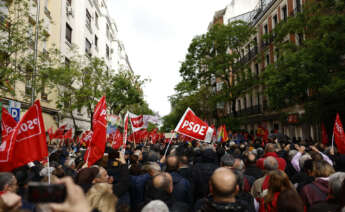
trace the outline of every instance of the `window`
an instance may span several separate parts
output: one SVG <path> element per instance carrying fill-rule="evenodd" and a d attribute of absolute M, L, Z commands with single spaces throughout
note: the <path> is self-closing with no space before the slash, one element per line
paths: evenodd
<path fill-rule="evenodd" d="M 69 58 L 65 57 L 65 67 L 68 67 L 69 69 L 70 65 L 71 62 Z"/>
<path fill-rule="evenodd" d="M 247 109 L 247 100 L 245 95 L 244 100 L 244 109 Z"/>
<path fill-rule="evenodd" d="M 241 100 L 238 100 L 238 111 L 242 110 L 241 109 Z"/>
<path fill-rule="evenodd" d="M 91 56 L 91 45 L 90 41 L 86 38 L 85 43 L 85 53 L 89 56 Z"/>
<path fill-rule="evenodd" d="M 42 81 L 41 96 L 42 100 L 43 100 L 47 101 L 48 99 L 48 94 L 46 92 L 46 82 L 44 81 Z"/>
<path fill-rule="evenodd" d="M 106 55 L 109 60 L 110 54 L 110 52 L 109 47 L 110 46 L 106 45 Z"/>
<path fill-rule="evenodd" d="M 273 17 L 273 27 L 275 27 L 278 23 L 278 17 L 279 16 L 275 15 Z"/>
<path fill-rule="evenodd" d="M 268 53 L 266 56 L 266 65 L 267 67 L 270 63 L 270 57 Z"/>
<path fill-rule="evenodd" d="M 91 16 L 88 10 L 86 8 L 86 25 L 90 32 L 91 32 Z"/>
<path fill-rule="evenodd" d="M 250 107 L 253 107 L 253 97 L 254 96 L 250 95 Z"/>
<path fill-rule="evenodd" d="M 264 26 L 264 34 L 268 34 L 268 25 L 266 23 Z"/>
<path fill-rule="evenodd" d="M 302 45 L 303 41 L 303 34 L 302 33 L 298 33 L 297 35 L 298 45 Z"/>
<path fill-rule="evenodd" d="M 297 12 L 301 12 L 301 1 L 300 0 L 296 0 L 296 10 Z"/>
<path fill-rule="evenodd" d="M 257 64 L 255 64 L 255 68 L 256 76 L 259 76 L 259 65 Z"/>
<path fill-rule="evenodd" d="M 96 49 L 98 46 L 98 38 L 96 34 L 95 36 L 95 40 L 94 41 Z"/>
<path fill-rule="evenodd" d="M 26 70 L 26 74 L 25 89 L 25 94 L 27 95 L 31 95 L 32 93 L 32 73 L 33 71 L 31 67 L 27 67 Z"/>
<path fill-rule="evenodd" d="M 99 17 L 96 11 L 95 14 L 95 23 L 98 29 L 98 26 L 99 28 L 98 21 Z"/>
<path fill-rule="evenodd" d="M 110 39 L 110 31 L 108 23 L 106 26 L 106 34 L 108 39 Z"/>
<path fill-rule="evenodd" d="M 66 23 L 66 39 L 71 45 L 72 41 L 72 29 L 68 23 Z"/>
<path fill-rule="evenodd" d="M 287 20 L 287 6 L 286 5 L 282 7 L 282 15 L 283 15 L 282 19 L 285 21 Z"/>
<path fill-rule="evenodd" d="M 70 6 L 72 5 L 72 0 L 66 0 L 67 5 Z"/>
<path fill-rule="evenodd" d="M 260 105 L 260 93 L 257 93 L 257 105 Z"/>

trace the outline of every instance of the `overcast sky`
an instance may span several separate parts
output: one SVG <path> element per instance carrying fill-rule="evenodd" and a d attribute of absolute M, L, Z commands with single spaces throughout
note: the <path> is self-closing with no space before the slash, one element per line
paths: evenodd
<path fill-rule="evenodd" d="M 179 70 L 180 64 L 184 59 L 188 47 L 193 37 L 206 32 L 208 25 L 212 19 L 215 11 L 225 8 L 232 0 L 108 0 L 110 13 L 117 23 L 119 34 L 119 39 L 123 41 L 133 69 L 135 73 L 140 75 L 145 78 L 150 78 L 151 80 L 144 88 L 145 99 L 149 104 L 150 108 L 157 112 L 162 116 L 167 115 L 171 109 L 168 97 L 173 94 L 175 85 L 180 81 Z M 248 0 L 240 0 L 241 4 Z"/>

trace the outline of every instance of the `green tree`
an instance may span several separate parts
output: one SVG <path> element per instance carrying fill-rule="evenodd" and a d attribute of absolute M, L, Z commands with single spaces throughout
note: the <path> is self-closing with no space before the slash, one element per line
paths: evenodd
<path fill-rule="evenodd" d="M 247 44 L 250 38 L 255 32 L 254 28 L 247 23 L 240 21 L 236 21 L 225 25 L 214 25 L 207 34 L 195 37 L 189 47 L 185 61 L 181 64 L 180 73 L 184 81 L 188 82 L 189 89 L 196 91 L 200 91 L 204 88 L 213 90 L 210 91 L 207 99 L 203 98 L 205 101 L 208 100 L 221 104 L 234 104 L 238 96 L 241 95 L 244 90 L 243 88 L 249 86 L 249 81 L 246 83 L 243 82 L 236 85 L 231 81 L 232 77 L 232 73 L 247 70 L 245 64 L 241 62 L 241 58 L 244 56 L 241 51 L 244 45 Z"/>
<path fill-rule="evenodd" d="M 107 90 L 107 97 L 109 106 L 112 112 L 116 114 L 122 113 L 124 114 L 128 110 L 134 113 L 141 114 L 152 114 L 152 112 L 149 108 L 147 104 L 144 100 L 142 87 L 147 80 L 145 79 L 141 79 L 139 75 L 135 75 L 132 71 L 126 70 L 120 70 L 111 78 L 110 83 Z"/>
<path fill-rule="evenodd" d="M 34 1 L 26 0 L 0 0 L 0 7 L 1 9 L 0 16 L 0 79 L 1 77 L 0 85 L 13 95 L 16 95 L 14 85 L 16 81 L 29 81 L 36 77 L 38 82 L 42 82 L 42 75 L 37 73 L 33 77 L 33 71 L 35 68 L 35 46 L 36 24 L 36 4 Z M 49 35 L 43 26 L 41 19 L 38 24 L 38 42 L 42 43 L 46 41 Z M 31 82 L 32 85 L 38 88 L 42 85 Z M 37 64 L 44 63 L 39 60 L 43 57 L 38 57 Z M 41 52 L 37 54 L 44 54 Z"/>
<path fill-rule="evenodd" d="M 306 111 L 305 119 L 314 122 L 327 119 L 334 119 L 336 112 L 345 112 L 345 74 L 344 70 L 345 66 L 345 5 L 344 1 L 307 1 L 303 8 L 303 12 L 297 13 L 286 21 L 281 23 L 274 32 L 275 37 L 274 44 L 279 50 L 279 57 L 276 63 L 267 67 L 263 78 L 270 104 L 273 109 L 280 109 L 297 104 L 303 105 Z M 290 34 L 296 35 L 297 43 L 285 42 L 285 37 Z"/>

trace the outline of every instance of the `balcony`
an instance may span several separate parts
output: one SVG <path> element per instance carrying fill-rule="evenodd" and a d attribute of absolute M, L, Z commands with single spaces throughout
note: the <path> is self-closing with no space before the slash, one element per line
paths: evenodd
<path fill-rule="evenodd" d="M 254 105 L 256 106 L 252 106 L 245 109 L 243 109 L 239 111 L 237 111 L 237 115 L 240 116 L 245 116 L 258 114 L 262 112 L 262 106 L 260 105 Z"/>
<path fill-rule="evenodd" d="M 258 48 L 256 47 L 252 48 L 254 49 L 250 49 L 248 53 L 242 57 L 241 56 L 240 62 L 244 64 L 248 63 L 249 61 L 255 57 L 258 53 Z"/>

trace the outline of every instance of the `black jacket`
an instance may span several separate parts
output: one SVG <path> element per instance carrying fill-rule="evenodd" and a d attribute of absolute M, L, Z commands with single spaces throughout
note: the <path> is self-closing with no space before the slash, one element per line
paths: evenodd
<path fill-rule="evenodd" d="M 264 175 L 262 170 L 255 165 L 257 164 L 248 164 L 244 173 L 246 175 L 254 177 L 255 179 L 259 179 L 260 178 L 264 176 L 262 175 Z"/>
<path fill-rule="evenodd" d="M 194 196 L 194 200 L 197 200 L 208 196 L 209 190 L 209 185 L 208 187 L 209 180 L 214 171 L 214 170 L 218 168 L 217 155 L 213 150 L 209 149 L 208 149 L 201 153 L 202 161 L 201 163 L 196 163 L 193 168 L 193 184 L 195 185 Z"/>
<path fill-rule="evenodd" d="M 339 210 L 340 208 L 340 206 L 337 200 L 332 198 L 331 198 L 326 201 L 322 201 L 314 204 L 308 209 L 308 212 L 335 212 Z"/>
<path fill-rule="evenodd" d="M 250 210 L 248 207 L 246 202 L 241 200 L 236 200 L 236 202 L 232 203 L 219 202 L 215 202 L 212 197 L 208 197 L 210 198 L 205 198 L 199 201 L 199 206 L 196 206 L 195 211 L 196 212 L 250 212 Z"/>

